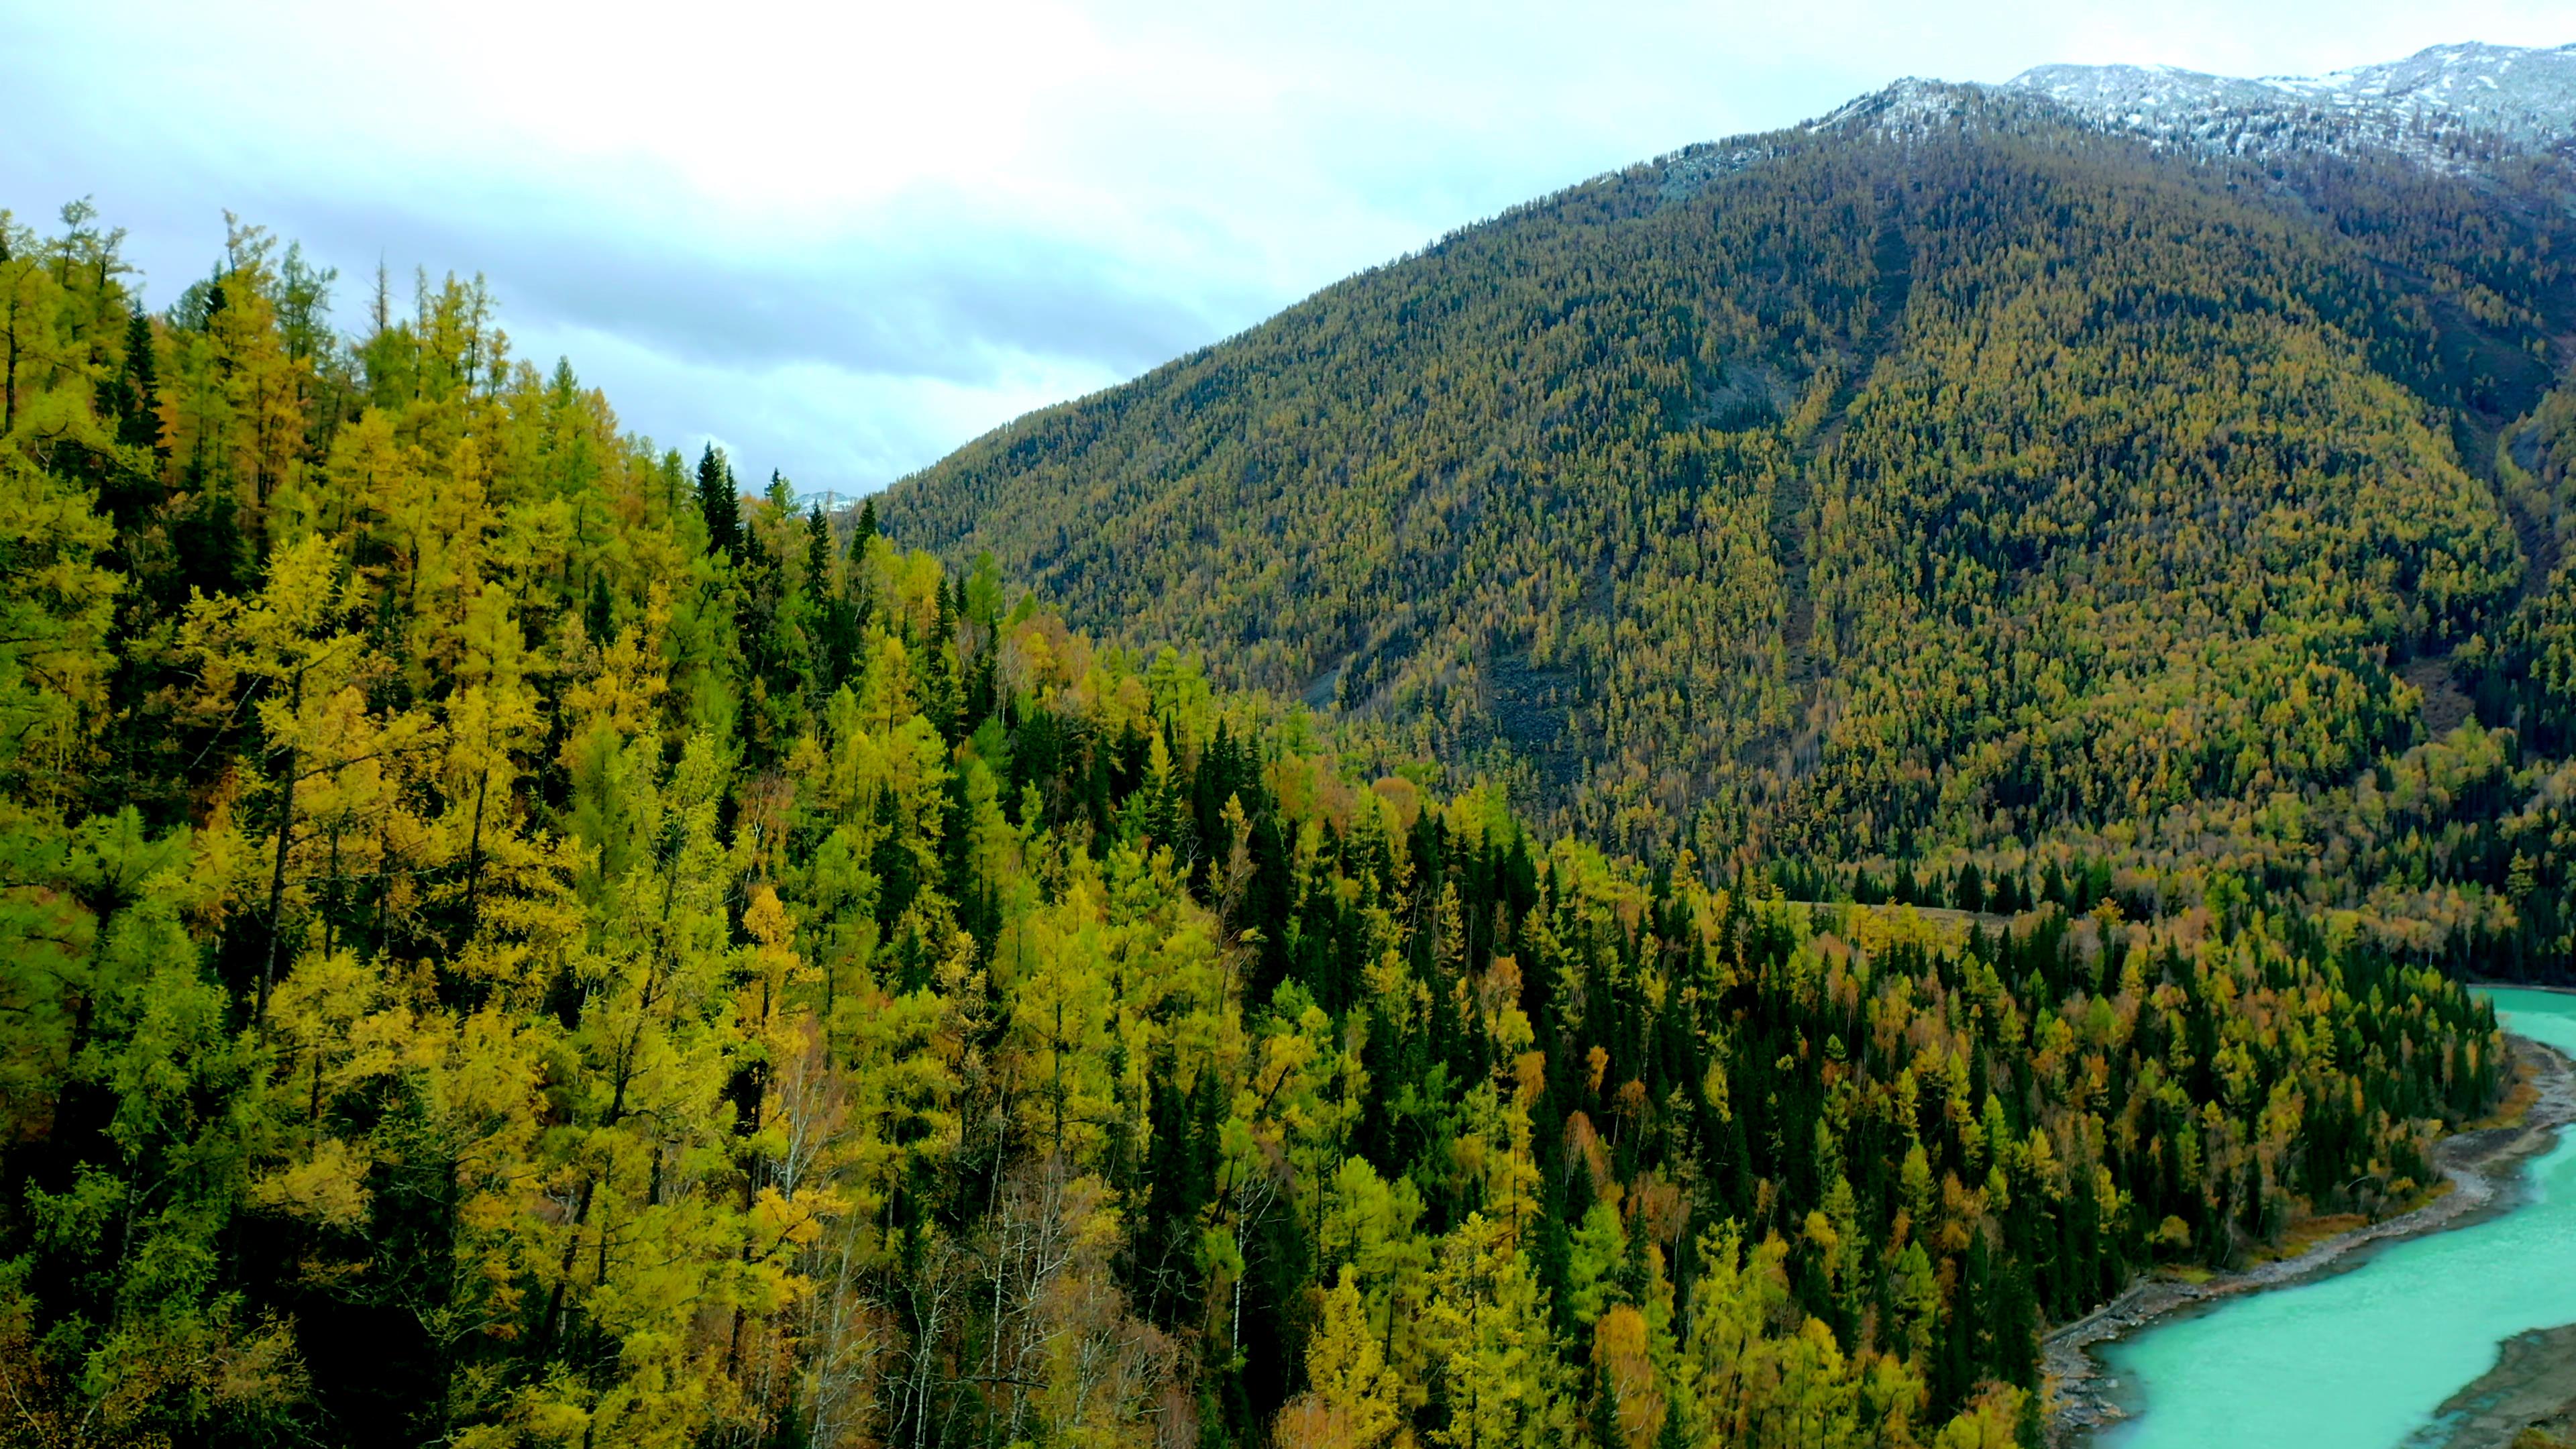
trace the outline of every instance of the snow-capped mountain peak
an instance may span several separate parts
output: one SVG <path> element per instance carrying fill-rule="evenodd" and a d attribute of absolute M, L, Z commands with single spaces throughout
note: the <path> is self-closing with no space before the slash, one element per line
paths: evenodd
<path fill-rule="evenodd" d="M 2037 67 L 2007 82 L 2005 87 L 2040 94 L 2090 118 L 2172 139 L 2212 136 L 2214 122 L 2332 118 L 2358 138 L 2422 155 L 2474 139 L 2543 148 L 2576 142 L 2576 46 L 2525 48 L 2471 42 L 2431 47 L 2405 59 L 2313 76 L 2226 77 L 2169 66 L 2059 64 Z"/>

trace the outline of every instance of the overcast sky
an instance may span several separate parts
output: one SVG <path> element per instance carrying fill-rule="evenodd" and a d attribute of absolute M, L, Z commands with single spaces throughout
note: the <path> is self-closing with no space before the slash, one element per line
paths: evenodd
<path fill-rule="evenodd" d="M 2140 0 L 2128 6 L 2033 0 L 1970 6 L 1891 0 L 1559 4 L 1304 0 L 1261 7 L 1105 0 L 576 7 L 521 0 L 391 6 L 0 0 L 0 205 L 45 224 L 65 199 L 92 194 L 163 306 L 217 256 L 228 206 L 340 269 L 338 321 L 355 326 L 375 265 L 486 274 L 518 351 L 547 367 L 560 354 L 609 395 L 627 426 L 690 449 L 713 436 L 752 478 L 779 467 L 807 491 L 873 489 L 1030 408 L 1091 391 L 1241 329 L 1333 280 L 1526 198 L 1691 142 L 1797 122 L 1904 74 L 1996 82 L 2044 61 L 2159 61 L 2230 74 L 2315 73 L 2461 39 L 2552 45 L 2576 40 L 2570 0 Z"/>

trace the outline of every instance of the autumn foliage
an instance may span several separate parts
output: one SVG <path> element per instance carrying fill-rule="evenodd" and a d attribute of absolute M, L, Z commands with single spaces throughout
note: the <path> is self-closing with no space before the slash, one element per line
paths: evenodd
<path fill-rule="evenodd" d="M 2307 1211 L 2375 1211 L 2424 1187 L 2433 1136 L 2492 1103 L 2504 1069 L 2491 1014 L 2435 969 L 2260 881 L 2147 913 L 2094 859 L 2034 864 L 1979 913 L 1789 899 L 1774 873 L 1530 832 L 1495 788 L 1456 789 L 1271 697 L 1219 688 L 1191 656 L 1096 645 L 986 562 L 958 571 L 772 486 L 747 498 L 719 450 L 688 461 L 625 434 L 598 393 L 513 360 L 478 284 L 427 283 L 344 340 L 327 323 L 328 279 L 251 229 L 167 312 L 141 311 L 109 234 L 77 207 L 54 236 L 0 224 L 11 368 L 0 487 L 0 1439 L 13 1444 L 902 1445 L 1994 1445 L 2035 1424 L 2036 1337 L 2155 1264 L 2232 1262 Z M 2374 721 L 2394 705 L 2381 673 L 2321 635 L 2218 632 L 2192 659 Z M 2487 518 L 2440 450 L 2400 427 L 2353 423 L 2352 447 L 2393 449 L 2461 600 L 2506 586 Z M 1942 426 L 1911 374 L 1857 403 L 1832 487 L 1869 529 L 1933 487 L 1861 440 Z M 2329 409 L 2368 401 L 2330 350 L 2287 387 Z M 2287 781 L 2335 768 L 2294 730 L 2248 768 Z M 1760 431 L 1690 444 L 1756 461 L 1799 445 Z M 1844 751 L 1817 778 L 1875 789 L 1871 756 Z M 1829 586 L 1863 602 L 1897 585 L 1853 570 Z M 1821 329 L 1870 295 L 1864 256 Z"/>

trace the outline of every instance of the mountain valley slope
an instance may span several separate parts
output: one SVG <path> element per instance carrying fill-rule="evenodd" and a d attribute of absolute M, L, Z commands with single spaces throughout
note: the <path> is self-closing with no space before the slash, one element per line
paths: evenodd
<path fill-rule="evenodd" d="M 2032 859 L 2041 841 L 2120 856 L 2160 890 L 2213 854 L 2339 902 L 2421 917 L 2377 888 L 2482 892 L 2490 926 L 2522 927 L 2504 891 L 2517 844 L 2496 811 L 2464 825 L 2447 802 L 2404 829 L 2477 837 L 2434 862 L 2395 861 L 2371 804 L 2460 721 L 2521 734 L 2443 757 L 2523 804 L 2561 697 L 2531 690 L 2532 621 L 2554 605 L 2559 503 L 2525 466 L 2576 326 L 2566 266 L 2576 185 L 2556 83 L 2569 54 L 2466 47 L 2334 83 L 2171 83 L 2155 124 L 2129 123 L 2128 71 L 2051 68 L 1998 88 L 1903 82 L 1804 128 L 1688 149 L 1531 203 L 1324 291 L 1250 331 L 1100 394 L 1024 417 L 888 491 L 879 508 L 893 534 L 960 560 L 986 550 L 1110 639 L 1198 648 L 1221 679 L 1306 697 L 1362 747 L 1507 781 L 1540 817 L 1625 847 L 1690 844 L 1701 860 Z M 2540 77 L 2509 110 L 2436 107 L 2491 72 Z M 2318 819 L 2369 868 L 2314 879 Z M 2467 85 L 2428 84 L 2425 67 L 2473 70 Z M 2285 832 L 2282 801 L 2315 819 Z"/>

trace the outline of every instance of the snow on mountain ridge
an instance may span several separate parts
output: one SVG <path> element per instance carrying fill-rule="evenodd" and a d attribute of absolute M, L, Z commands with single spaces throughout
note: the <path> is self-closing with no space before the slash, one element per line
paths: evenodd
<path fill-rule="evenodd" d="M 2251 159 L 2305 153 L 2394 155 L 2443 173 L 2478 173 L 2517 151 L 2557 150 L 2576 160 L 2576 45 L 2524 48 L 2471 42 L 2430 47 L 2404 59 L 2313 76 L 2226 77 L 2170 65 L 2042 65 L 1999 85 L 1907 77 L 1853 99 L 1796 129 L 1905 142 L 1952 128 L 1972 131 L 2069 122 L 2141 135 L 2156 149 Z M 1724 176 L 1761 163 L 1775 154 L 1771 138 L 1751 135 L 1696 145 L 1654 160 L 1666 204 L 1697 194 Z"/>
<path fill-rule="evenodd" d="M 2169 66 L 2059 64 L 2036 67 L 2005 83 L 2005 88 L 2041 94 L 2093 119 L 2164 135 L 2205 129 L 2216 115 L 2291 117 L 2303 111 L 2341 118 L 2363 137 L 2419 153 L 2440 136 L 2484 135 L 2526 145 L 2556 145 L 2576 140 L 2576 46 L 2528 48 L 2470 42 L 2430 47 L 2402 60 L 2357 67 L 2321 76 L 2226 77 Z"/>

